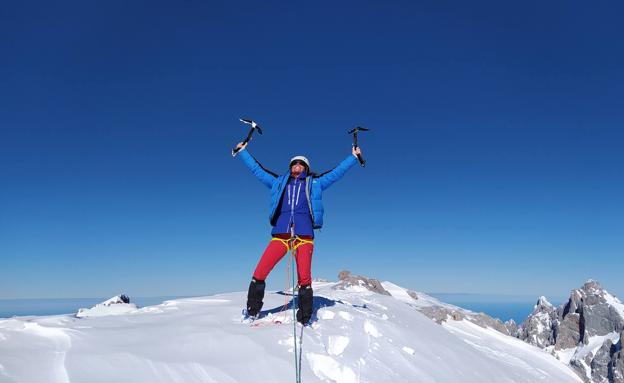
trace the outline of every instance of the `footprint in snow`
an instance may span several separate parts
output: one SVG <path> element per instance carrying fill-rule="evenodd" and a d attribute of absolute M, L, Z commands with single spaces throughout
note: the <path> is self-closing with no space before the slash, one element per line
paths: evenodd
<path fill-rule="evenodd" d="M 352 314 L 349 313 L 344 311 L 340 311 L 338 314 L 341 318 L 347 321 L 353 321 L 354 318 Z"/>
<path fill-rule="evenodd" d="M 349 367 L 341 364 L 330 356 L 312 353 L 307 353 L 306 357 L 313 372 L 318 378 L 325 381 L 328 380 L 338 383 L 357 383 L 358 378 L 354 371 Z"/>
<path fill-rule="evenodd" d="M 350 340 L 347 336 L 336 335 L 334 336 L 330 336 L 328 340 L 328 348 L 327 350 L 330 355 L 339 355 L 343 353 L 343 352 L 350 342 Z"/>
<path fill-rule="evenodd" d="M 382 335 L 374 325 L 370 321 L 366 320 L 364 324 L 364 330 L 367 334 L 376 338 L 378 338 L 382 336 Z"/>

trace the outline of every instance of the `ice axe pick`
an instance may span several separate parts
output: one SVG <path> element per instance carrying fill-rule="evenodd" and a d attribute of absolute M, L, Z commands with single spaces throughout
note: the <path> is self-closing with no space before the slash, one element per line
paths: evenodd
<path fill-rule="evenodd" d="M 251 140 L 254 130 L 257 130 L 259 134 L 262 134 L 262 130 L 258 124 L 255 121 L 248 119 L 241 118 L 239 119 L 242 123 L 250 125 L 250 129 L 247 136 L 243 142 L 243 145 L 247 143 Z M 240 148 L 236 147 L 232 149 L 232 156 L 235 156 L 240 150 Z"/>

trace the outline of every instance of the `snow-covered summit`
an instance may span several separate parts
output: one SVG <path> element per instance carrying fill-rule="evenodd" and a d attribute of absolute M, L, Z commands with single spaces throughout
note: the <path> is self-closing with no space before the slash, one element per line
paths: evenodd
<path fill-rule="evenodd" d="M 82 308 L 76 313 L 76 317 L 81 318 L 86 317 L 101 316 L 125 314 L 133 311 L 137 309 L 136 305 L 131 303 L 128 297 L 124 293 L 119 295 L 115 296 L 88 309 Z"/>
<path fill-rule="evenodd" d="M 294 359 L 295 344 L 290 293 L 268 291 L 261 317 L 251 325 L 240 323 L 240 312 L 245 300 L 246 292 L 236 292 L 205 297 L 178 299 L 116 315 L 77 317 L 72 315 L 14 318 L 0 321 L 0 382 L 38 383 L 161 382 L 212 382 L 227 383 L 255 381 L 268 382 L 290 382 L 295 378 Z M 366 289 L 336 288 L 341 282 L 314 282 L 314 321 L 311 327 L 302 328 L 297 323 L 297 347 L 301 347 L 301 382 L 379 383 L 388 382 L 463 382 L 467 383 L 508 382 L 581 382 L 574 373 L 548 353 L 489 327 L 480 325 L 467 318 L 447 319 L 438 324 L 420 311 L 428 307 L 454 308 L 422 293 L 409 291 L 389 282 L 379 282 L 388 295 Z"/>
<path fill-rule="evenodd" d="M 549 308 L 554 306 L 549 302 L 545 296 L 540 296 L 533 310 L 536 311 L 540 311 L 545 308 Z"/>

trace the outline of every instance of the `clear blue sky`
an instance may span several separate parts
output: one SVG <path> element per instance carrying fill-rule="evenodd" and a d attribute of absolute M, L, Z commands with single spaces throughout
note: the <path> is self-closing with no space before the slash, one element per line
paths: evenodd
<path fill-rule="evenodd" d="M 291 155 L 306 154 L 316 171 L 328 170 L 349 154 L 351 138 L 345 132 L 359 123 L 373 130 L 360 138 L 367 168 L 355 168 L 324 194 L 326 227 L 317 236 L 312 275 L 334 279 L 342 267 L 421 291 L 563 296 L 589 278 L 599 279 L 608 290 L 624 297 L 624 153 L 624 31 L 622 2 L 538 1 L 398 1 L 288 2 L 174 1 L 38 2 L 25 1 L 4 3 L 0 17 L 0 298 L 109 296 L 123 290 L 133 296 L 206 294 L 245 289 L 254 267 L 269 238 L 268 192 L 229 151 L 247 132 L 237 119 L 248 115 L 262 124 L 266 133 L 254 139 L 248 149 L 271 170 L 283 172 Z M 280 264 L 269 279 L 270 289 L 283 288 L 285 263 Z"/>

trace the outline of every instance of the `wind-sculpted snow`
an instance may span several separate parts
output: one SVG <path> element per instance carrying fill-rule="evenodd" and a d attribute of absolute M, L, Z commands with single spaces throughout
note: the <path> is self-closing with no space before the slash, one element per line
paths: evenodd
<path fill-rule="evenodd" d="M 240 323 L 240 314 L 246 295 L 243 291 L 212 296 L 168 301 L 162 304 L 112 315 L 78 318 L 72 315 L 15 318 L 0 321 L 0 382 L 5 383 L 149 383 L 182 382 L 186 383 L 281 382 L 295 381 L 291 296 L 278 292 L 267 292 L 261 317 L 251 325 Z M 518 382 L 581 382 L 575 374 L 552 356 L 517 339 L 467 321 L 447 321 L 440 325 L 419 312 L 419 308 L 442 303 L 421 293 L 411 293 L 395 285 L 382 283 L 389 296 L 367 290 L 335 289 L 336 283 L 318 283 L 314 284 L 314 321 L 311 328 L 304 328 L 301 343 L 302 382 L 378 383 L 391 382 L 479 383 Z M 281 312 L 285 302 L 289 310 Z"/>

